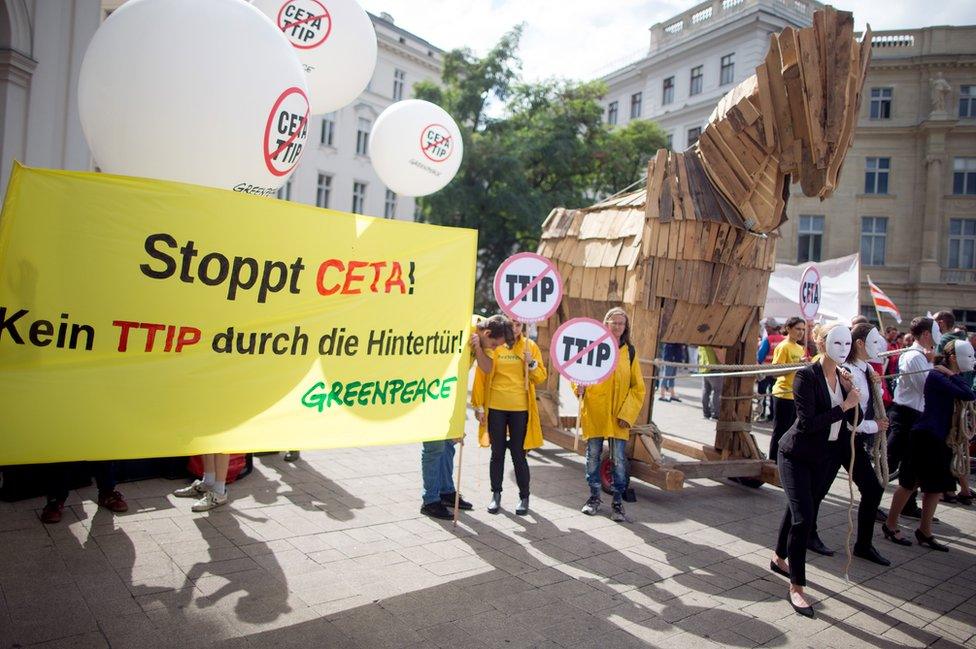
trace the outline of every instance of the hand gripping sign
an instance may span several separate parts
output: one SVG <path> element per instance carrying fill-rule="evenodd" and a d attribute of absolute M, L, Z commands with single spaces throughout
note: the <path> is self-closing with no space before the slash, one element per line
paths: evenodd
<path fill-rule="evenodd" d="M 526 323 L 538 322 L 547 319 L 557 311 L 562 295 L 563 283 L 554 263 L 541 255 L 526 252 L 511 256 L 502 263 L 496 272 L 493 283 L 495 299 L 504 313 L 513 319 Z"/>
<path fill-rule="evenodd" d="M 807 320 L 813 320 L 819 311 L 822 293 L 821 288 L 821 276 L 816 266 L 812 265 L 805 269 L 801 277 L 799 285 L 799 304 L 801 315 Z"/>
<path fill-rule="evenodd" d="M 562 377 L 583 386 L 596 384 L 605 380 L 614 372 L 619 356 L 619 349 L 617 341 L 608 328 L 598 321 L 587 318 L 573 318 L 562 325 L 555 331 L 550 344 L 550 358 L 554 367 Z M 580 433 L 580 417 L 578 413 L 574 448 L 578 448 Z M 582 410 L 582 394 L 579 398 L 579 410 Z"/>

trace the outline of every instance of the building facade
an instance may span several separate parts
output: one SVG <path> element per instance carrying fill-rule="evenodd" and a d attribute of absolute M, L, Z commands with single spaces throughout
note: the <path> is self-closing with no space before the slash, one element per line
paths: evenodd
<path fill-rule="evenodd" d="M 867 275 L 892 298 L 905 318 L 949 308 L 971 328 L 976 328 L 976 27 L 934 27 L 925 29 L 877 32 L 872 37 L 872 56 L 853 145 L 833 196 L 825 202 L 804 197 L 795 184 L 777 253 L 780 261 L 793 264 L 861 253 L 861 313 L 876 318 L 866 281 Z"/>
<path fill-rule="evenodd" d="M 31 166 L 76 170 L 90 170 L 91 156 L 82 132 L 77 103 L 77 81 L 84 53 L 100 22 L 100 0 L 0 0 L 0 137 L 0 196 L 5 193 L 14 160 Z"/>
<path fill-rule="evenodd" d="M 605 119 L 611 124 L 623 125 L 634 119 L 651 119 L 658 123 L 667 135 L 671 148 L 681 151 L 693 145 L 720 98 L 741 81 L 754 74 L 755 68 L 764 58 L 768 45 L 769 34 L 778 32 L 788 26 L 805 27 L 811 25 L 813 12 L 823 5 L 812 0 L 709 0 L 650 28 L 650 42 L 646 55 L 602 77 L 609 89 L 603 99 Z"/>
<path fill-rule="evenodd" d="M 861 305 L 863 314 L 876 318 L 866 281 L 868 276 L 892 298 L 906 317 L 951 307 L 958 318 L 976 330 L 976 27 L 934 27 L 875 33 L 872 39 L 872 58 L 855 139 L 833 196 L 827 201 L 803 197 L 798 185 L 793 185 L 787 220 L 779 231 L 778 261 L 794 264 L 861 253 Z M 673 149 L 682 150 L 693 145 L 720 97 L 752 73 L 768 48 L 768 35 L 789 26 L 809 26 L 819 2 L 786 0 L 715 0 L 698 5 L 651 28 L 647 55 L 602 77 L 609 87 L 603 102 L 608 123 L 624 125 L 633 119 L 652 119 L 662 126 Z"/>
<path fill-rule="evenodd" d="M 377 35 L 378 53 L 376 69 L 366 90 L 351 104 L 331 114 L 312 116 L 309 142 L 301 162 L 286 186 L 279 191 L 279 197 L 332 209 L 380 217 L 413 220 L 415 212 L 415 200 L 411 197 L 398 196 L 386 188 L 374 171 L 368 155 L 369 140 L 372 126 L 382 111 L 395 102 L 413 96 L 413 86 L 422 80 L 440 83 L 444 52 L 421 38 L 396 26 L 389 14 L 370 15 Z"/>

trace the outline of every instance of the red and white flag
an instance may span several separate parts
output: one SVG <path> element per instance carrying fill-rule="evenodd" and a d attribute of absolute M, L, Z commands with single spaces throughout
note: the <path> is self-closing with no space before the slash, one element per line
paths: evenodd
<path fill-rule="evenodd" d="M 868 275 L 867 279 L 874 304 L 878 311 L 887 313 L 893 316 L 899 324 L 902 322 L 899 311 L 892 300 L 876 285 L 872 282 Z"/>

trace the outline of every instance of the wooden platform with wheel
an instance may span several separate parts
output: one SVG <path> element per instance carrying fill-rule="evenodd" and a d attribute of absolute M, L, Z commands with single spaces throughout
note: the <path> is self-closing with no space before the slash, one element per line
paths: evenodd
<path fill-rule="evenodd" d="M 851 145 L 871 50 L 870 27 L 860 43 L 854 37 L 853 15 L 828 7 L 814 13 L 812 27 L 771 34 L 769 52 L 754 74 L 720 100 L 697 144 L 683 153 L 660 150 L 650 160 L 645 188 L 608 199 L 585 209 L 554 208 L 544 223 L 538 253 L 554 261 L 564 281 L 564 296 L 556 316 L 539 326 L 539 345 L 547 358 L 551 334 L 561 323 L 575 316 L 601 320 L 609 308 L 622 305 L 629 315 L 632 340 L 641 356 L 654 357 L 660 343 L 669 342 L 711 346 L 725 350 L 725 364 L 754 364 L 768 280 L 775 263 L 778 229 L 785 219 L 790 183 L 799 183 L 805 195 L 828 199 L 836 186 L 840 168 Z M 649 386 L 642 414 L 627 446 L 632 476 L 668 490 L 680 489 L 686 478 L 727 478 L 777 483 L 776 467 L 761 454 L 751 433 L 754 375 L 725 379 L 714 445 L 700 445 L 658 433 L 653 424 L 653 386 Z M 573 430 L 562 424 L 554 398 L 558 391 L 557 374 L 552 371 L 540 404 L 545 438 L 564 448 L 573 449 Z M 657 377 L 655 365 L 641 361 L 645 378 Z M 688 461 L 674 461 L 661 455 L 661 449 L 687 457 Z"/>

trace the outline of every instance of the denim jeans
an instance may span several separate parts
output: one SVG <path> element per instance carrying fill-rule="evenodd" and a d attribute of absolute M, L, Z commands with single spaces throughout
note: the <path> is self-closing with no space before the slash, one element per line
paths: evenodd
<path fill-rule="evenodd" d="M 455 446 L 452 441 L 442 440 L 423 442 L 421 459 L 423 486 L 422 496 L 424 504 L 439 502 L 441 494 L 453 493 L 455 489 L 452 475 L 455 451 Z"/>
<path fill-rule="evenodd" d="M 614 502 L 621 501 L 628 482 L 627 475 L 626 440 L 615 438 L 608 438 L 609 443 L 613 444 L 614 469 L 612 477 Z M 600 461 L 603 449 L 604 438 L 598 437 L 587 440 L 586 461 L 586 478 L 590 488 L 591 496 L 598 496 L 601 488 Z"/>
<path fill-rule="evenodd" d="M 666 390 L 673 390 L 675 387 L 675 379 L 672 377 L 676 376 L 677 368 L 672 366 L 664 366 L 663 373 L 664 378 L 661 383 L 661 387 Z"/>

